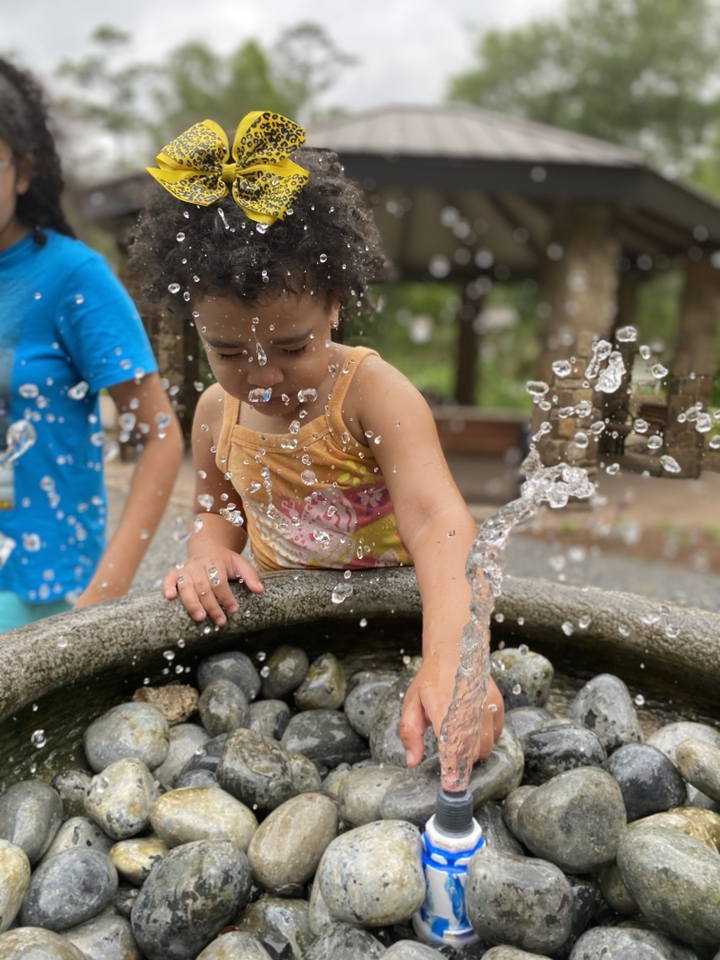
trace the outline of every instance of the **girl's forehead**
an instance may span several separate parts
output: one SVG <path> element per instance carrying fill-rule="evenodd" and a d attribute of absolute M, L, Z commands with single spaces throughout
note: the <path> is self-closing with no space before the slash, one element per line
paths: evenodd
<path fill-rule="evenodd" d="M 201 322 L 216 324 L 231 325 L 238 329 L 244 328 L 267 331 L 271 326 L 278 328 L 293 328 L 299 324 L 303 325 L 323 319 L 326 313 L 319 298 L 308 295 L 298 296 L 283 294 L 263 302 L 251 301 L 243 301 L 236 298 L 208 293 L 204 296 L 198 306 L 199 318 Z"/>

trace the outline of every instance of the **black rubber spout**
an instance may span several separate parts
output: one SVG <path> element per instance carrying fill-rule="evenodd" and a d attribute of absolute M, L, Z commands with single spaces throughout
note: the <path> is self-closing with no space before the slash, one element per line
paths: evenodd
<path fill-rule="evenodd" d="M 472 828 L 473 814 L 473 799 L 469 788 L 462 791 L 447 791 L 441 787 L 438 791 L 435 816 L 435 825 L 437 829 L 450 836 L 462 836 L 470 833 Z"/>

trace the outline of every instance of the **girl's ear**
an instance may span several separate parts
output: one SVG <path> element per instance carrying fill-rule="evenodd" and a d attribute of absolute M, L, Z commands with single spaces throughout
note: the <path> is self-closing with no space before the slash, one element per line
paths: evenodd
<path fill-rule="evenodd" d="M 29 189 L 35 164 L 35 157 L 31 154 L 27 154 L 15 160 L 15 168 L 16 172 L 15 183 L 15 192 L 17 196 L 24 195 Z"/>

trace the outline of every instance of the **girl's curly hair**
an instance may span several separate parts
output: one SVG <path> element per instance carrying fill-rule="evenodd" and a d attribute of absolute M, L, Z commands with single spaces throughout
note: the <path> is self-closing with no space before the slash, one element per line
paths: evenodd
<path fill-rule="evenodd" d="M 143 295 L 155 302 L 168 298 L 168 291 L 187 300 L 200 296 L 209 288 L 224 290 L 241 299 L 250 301 L 287 292 L 298 295 L 305 293 L 321 294 L 361 313 L 372 310 L 367 294 L 368 283 L 382 276 L 386 266 L 379 244 L 379 235 L 359 189 L 346 178 L 337 156 L 333 152 L 303 149 L 292 158 L 309 172 L 309 179 L 282 220 L 278 220 L 265 230 L 246 216 L 229 195 L 207 207 L 184 203 L 158 185 L 141 216 L 130 245 L 130 266 L 143 281 Z"/>
<path fill-rule="evenodd" d="M 34 162 L 28 191 L 17 197 L 16 216 L 24 225 L 33 229 L 33 235 L 38 244 L 45 241 L 44 228 L 52 228 L 58 232 L 73 237 L 74 233 L 62 212 L 60 200 L 64 185 L 60 161 L 53 136 L 49 128 L 48 114 L 42 89 L 29 73 L 15 66 L 4 58 L 0 58 L 0 138 L 7 143 L 17 160 L 31 155 Z"/>

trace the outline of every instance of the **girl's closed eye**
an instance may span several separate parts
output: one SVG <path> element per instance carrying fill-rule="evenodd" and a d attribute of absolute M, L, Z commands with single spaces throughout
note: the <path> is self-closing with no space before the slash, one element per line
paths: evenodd
<path fill-rule="evenodd" d="M 284 350 L 285 353 L 291 355 L 298 355 L 304 353 L 310 344 L 306 344 L 298 348 L 292 349 L 288 349 Z"/>

